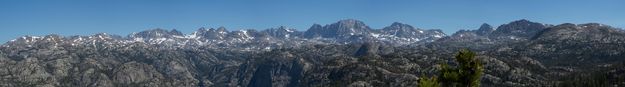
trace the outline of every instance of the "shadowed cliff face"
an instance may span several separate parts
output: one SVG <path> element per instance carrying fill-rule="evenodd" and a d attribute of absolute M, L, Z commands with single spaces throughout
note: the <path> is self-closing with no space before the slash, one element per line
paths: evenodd
<path fill-rule="evenodd" d="M 70 36 L 50 35 L 42 37 L 30 36 L 21 37 L 0 46 L 0 87 L 25 87 L 34 86 L 57 87 L 101 87 L 124 86 L 175 87 L 280 87 L 357 86 L 384 86 L 397 87 L 416 86 L 419 77 L 437 75 L 441 63 L 448 63 L 459 49 L 467 48 L 478 52 L 477 58 L 483 61 L 485 69 L 481 86 L 564 86 L 559 84 L 567 82 L 569 78 L 591 78 L 582 73 L 597 73 L 606 76 L 600 78 L 609 85 L 622 85 L 622 66 L 625 55 L 625 34 L 623 30 L 596 23 L 580 24 L 562 24 L 553 26 L 522 20 L 516 21 L 500 26 L 494 31 L 489 24 L 483 24 L 479 29 L 460 31 L 448 37 L 436 30 L 422 30 L 406 24 L 396 23 L 382 29 L 371 29 L 358 20 L 343 20 L 333 24 L 324 26 L 316 25 L 304 33 L 285 27 L 274 28 L 260 31 L 252 30 L 228 31 L 224 28 L 214 29 L 201 29 L 191 34 L 185 35 L 175 30 L 155 29 L 129 35 L 124 37 L 102 33 L 88 36 Z"/>

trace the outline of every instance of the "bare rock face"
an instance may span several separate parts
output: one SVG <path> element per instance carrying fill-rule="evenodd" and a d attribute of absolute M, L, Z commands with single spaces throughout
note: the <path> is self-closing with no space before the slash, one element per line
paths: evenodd
<path fill-rule="evenodd" d="M 151 66 L 143 63 L 132 62 L 128 62 L 128 63 L 123 64 L 119 67 L 114 70 L 113 71 L 114 75 L 113 73 L 112 79 L 116 82 L 113 82 L 120 85 L 125 85 L 144 86 L 150 86 L 154 87 L 157 86 L 161 86 L 162 83 L 160 83 L 163 79 L 164 81 L 164 76 Z"/>
<path fill-rule="evenodd" d="M 540 32 L 544 29 L 548 27 L 548 25 L 543 24 L 535 22 L 529 21 L 530 20 L 521 19 L 523 20 L 519 20 L 508 23 L 500 26 L 495 30 L 490 35 L 492 39 L 515 40 L 525 40 L 530 38 Z"/>
<path fill-rule="evenodd" d="M 113 81 L 104 73 L 99 72 L 92 68 L 83 72 L 80 76 L 74 79 L 76 80 L 80 80 L 79 86 L 85 86 L 102 87 L 111 87 L 115 86 Z"/>
<path fill-rule="evenodd" d="M 170 77 L 165 77 L 168 78 L 169 78 L 174 81 L 170 82 L 173 84 L 177 84 L 177 86 L 181 86 L 190 87 L 197 86 L 197 85 L 199 82 L 194 76 L 192 72 L 188 69 L 188 66 L 184 66 L 182 63 L 174 61 L 167 61 L 167 64 L 157 64 L 155 65 L 161 67 L 161 69 L 164 75 Z"/>
<path fill-rule="evenodd" d="M 27 58 L 22 61 L 12 61 L 4 63 L 4 64 L 8 64 L 4 67 L 6 71 L 2 72 L 8 79 L 6 82 L 10 84 L 4 86 L 54 86 L 55 84 L 54 78 L 51 74 L 46 72 L 46 68 L 45 67 L 41 65 L 40 61 L 35 58 Z"/>

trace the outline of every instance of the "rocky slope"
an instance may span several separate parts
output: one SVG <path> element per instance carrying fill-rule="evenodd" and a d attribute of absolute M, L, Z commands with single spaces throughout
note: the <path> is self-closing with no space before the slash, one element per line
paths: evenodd
<path fill-rule="evenodd" d="M 0 87 L 26 87 L 30 86 L 49 87 L 113 87 L 117 86 L 168 87 L 265 87 L 274 86 L 278 87 L 323 86 L 371 86 L 396 87 L 415 86 L 420 77 L 437 75 L 440 64 L 450 62 L 457 51 L 463 47 L 477 51 L 480 59 L 485 63 L 485 75 L 481 77 L 483 86 L 565 86 L 569 81 L 561 77 L 574 76 L 587 72 L 609 72 L 599 74 L 607 77 L 606 84 L 617 86 L 625 85 L 621 79 L 623 68 L 617 66 L 622 66 L 625 55 L 625 31 L 605 25 L 595 23 L 550 25 L 524 20 L 515 21 L 502 25 L 496 29 L 485 23 L 477 30 L 462 30 L 449 36 L 436 29 L 426 30 L 397 22 L 380 29 L 372 29 L 359 20 L 347 19 L 323 26 L 316 23 L 304 32 L 283 26 L 262 30 L 247 30 L 229 31 L 225 28 L 201 28 L 191 34 L 184 34 L 176 30 L 153 29 L 131 34 L 125 37 L 103 33 L 87 36 L 71 36 L 49 35 L 41 37 L 33 36 L 25 36 L 8 42 L 0 46 Z"/>

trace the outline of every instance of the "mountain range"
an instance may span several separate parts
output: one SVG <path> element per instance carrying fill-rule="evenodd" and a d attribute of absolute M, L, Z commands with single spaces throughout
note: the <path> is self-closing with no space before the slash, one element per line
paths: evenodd
<path fill-rule="evenodd" d="M 65 87 L 69 86 L 88 87 L 135 86 L 162 87 L 205 87 L 209 86 L 222 87 L 234 87 L 238 86 L 253 87 L 348 86 L 352 87 L 383 86 L 394 87 L 417 86 L 416 82 L 422 77 L 436 75 L 441 63 L 452 61 L 455 54 L 459 49 L 468 49 L 476 51 L 480 60 L 485 62 L 485 75 L 481 77 L 483 86 L 531 86 L 568 86 L 581 78 L 601 77 L 601 81 L 591 84 L 597 86 L 625 86 L 625 30 L 598 23 L 575 24 L 567 23 L 555 25 L 538 23 L 523 19 L 494 27 L 484 22 L 478 29 L 458 31 L 450 36 L 437 29 L 420 29 L 407 24 L 395 22 L 389 26 L 378 29 L 371 28 L 361 21 L 352 19 L 346 19 L 328 25 L 313 24 L 306 32 L 283 26 L 261 30 L 250 29 L 246 30 L 230 31 L 224 27 L 214 28 L 201 28 L 189 34 L 185 34 L 177 30 L 154 29 L 138 32 L 125 36 L 113 35 L 102 33 L 86 36 L 63 36 L 54 34 L 43 36 L 25 36 L 7 42 L 0 46 L 0 86 L 9 87 L 39 86 L 44 87 Z"/>

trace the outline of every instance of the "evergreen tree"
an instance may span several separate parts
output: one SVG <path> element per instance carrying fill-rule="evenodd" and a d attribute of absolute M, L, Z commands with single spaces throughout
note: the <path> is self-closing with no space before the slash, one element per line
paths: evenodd
<path fill-rule="evenodd" d="M 421 87 L 440 87 L 440 84 L 437 78 L 435 77 L 428 78 L 426 77 L 421 77 L 423 78 L 419 80 L 419 84 L 417 84 Z"/>
<path fill-rule="evenodd" d="M 428 79 L 423 79 L 419 81 L 419 85 L 422 87 L 431 87 L 434 85 L 430 85 L 432 80 L 439 80 L 437 81 L 441 83 L 435 83 L 438 84 L 442 84 L 442 86 L 451 87 L 479 87 L 480 83 L 481 75 L 482 75 L 483 67 L 482 63 L 477 59 L 475 57 L 475 53 L 469 50 L 465 49 L 463 49 L 455 56 L 456 62 L 458 66 L 454 67 L 452 67 L 446 64 L 442 64 L 442 68 L 440 72 L 439 77 L 441 77 L 441 79 L 432 78 Z"/>

